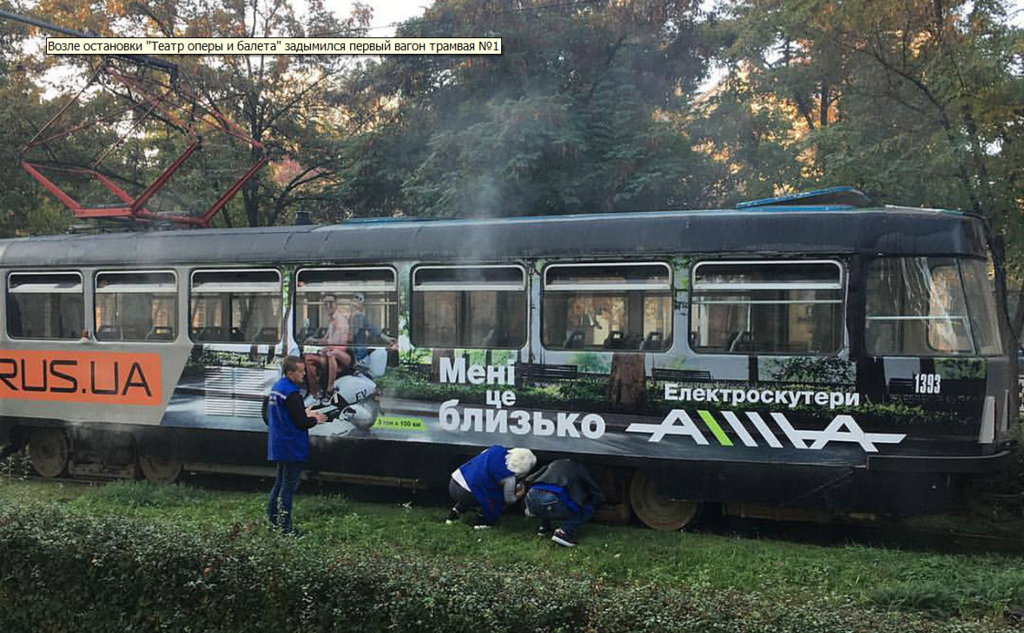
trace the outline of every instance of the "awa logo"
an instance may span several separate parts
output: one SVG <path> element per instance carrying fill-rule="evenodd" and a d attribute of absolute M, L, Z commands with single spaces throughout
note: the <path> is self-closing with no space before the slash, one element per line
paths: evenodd
<path fill-rule="evenodd" d="M 867 453 L 877 453 L 877 444 L 898 444 L 905 438 L 906 434 L 874 433 L 864 432 L 851 415 L 836 415 L 828 426 L 822 430 L 795 429 L 783 413 L 771 412 L 770 418 L 782 435 L 795 449 L 820 450 L 832 442 L 857 444 Z M 650 435 L 648 442 L 659 442 L 668 435 L 690 437 L 697 445 L 710 445 L 705 432 L 696 424 L 685 410 L 677 409 L 670 412 L 661 424 L 632 423 L 625 430 L 629 433 L 645 433 Z M 722 410 L 721 414 L 736 438 L 746 447 L 757 447 L 761 445 L 755 437 L 771 448 L 783 448 L 779 436 L 758 412 L 743 412 L 747 419 L 746 425 L 735 412 Z M 697 410 L 698 415 L 706 428 L 721 446 L 734 446 L 733 440 L 709 411 Z M 754 430 L 753 434 L 747 424 Z"/>

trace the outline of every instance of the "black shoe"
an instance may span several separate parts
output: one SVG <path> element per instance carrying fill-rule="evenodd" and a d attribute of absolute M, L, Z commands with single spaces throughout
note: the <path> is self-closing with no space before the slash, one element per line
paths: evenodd
<path fill-rule="evenodd" d="M 457 523 L 460 519 L 461 515 L 456 509 L 452 509 L 449 514 L 445 520 L 445 524 L 449 525 Z"/>
<path fill-rule="evenodd" d="M 537 534 L 538 536 L 547 537 L 551 536 L 553 532 L 552 528 L 550 526 L 542 525 L 538 528 Z"/>
<path fill-rule="evenodd" d="M 493 524 L 488 522 L 484 517 L 480 516 L 477 519 L 474 525 L 474 530 L 484 530 L 492 528 Z"/>
<path fill-rule="evenodd" d="M 576 542 L 572 539 L 572 535 L 563 531 L 562 529 L 556 529 L 551 540 L 560 545 L 571 548 L 576 546 Z"/>

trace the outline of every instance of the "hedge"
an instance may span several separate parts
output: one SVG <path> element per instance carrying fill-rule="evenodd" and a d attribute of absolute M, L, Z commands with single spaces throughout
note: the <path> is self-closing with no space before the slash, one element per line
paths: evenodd
<path fill-rule="evenodd" d="M 402 553 L 318 546 L 261 530 L 181 530 L 136 519 L 77 515 L 51 503 L 0 509 L 0 631 L 175 631 L 187 632 L 390 631 L 498 632 L 555 631 L 805 632 L 856 631 L 992 631 L 995 623 L 956 621 L 948 623 L 902 613 L 864 610 L 854 605 L 769 602 L 755 593 L 721 593 L 706 588 L 632 584 L 600 578 L 558 576 L 519 565 L 457 565 L 448 559 L 415 557 Z"/>

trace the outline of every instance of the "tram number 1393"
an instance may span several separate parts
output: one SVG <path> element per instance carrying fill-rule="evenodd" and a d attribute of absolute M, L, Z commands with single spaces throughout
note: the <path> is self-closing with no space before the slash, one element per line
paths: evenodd
<path fill-rule="evenodd" d="M 915 393 L 922 394 L 939 394 L 941 391 L 941 376 L 938 374 L 916 374 L 914 378 Z"/>

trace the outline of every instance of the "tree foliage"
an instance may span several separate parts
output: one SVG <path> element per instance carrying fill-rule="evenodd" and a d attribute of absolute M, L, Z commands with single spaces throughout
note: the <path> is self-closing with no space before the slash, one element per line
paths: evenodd
<path fill-rule="evenodd" d="M 373 129 L 352 139 L 341 197 L 343 206 L 362 206 L 411 215 L 517 215 L 654 208 L 702 204 L 704 160 L 671 122 L 693 95 L 707 63 L 694 3 L 660 1 L 562 3 L 461 0 L 438 0 L 423 16 L 404 25 L 398 35 L 424 37 L 501 35 L 504 44 L 502 56 L 394 56 L 374 65 L 361 80 L 363 89 L 378 92 L 380 101 L 393 107 Z"/>
<path fill-rule="evenodd" d="M 691 128 L 716 149 L 741 161 L 742 169 L 726 189 L 743 194 L 788 191 L 825 184 L 855 184 L 882 201 L 955 208 L 982 214 L 1009 230 L 1020 224 L 1021 203 L 1020 172 L 1021 97 L 1023 88 L 1021 31 L 1007 23 L 1006 8 L 997 0 L 983 2 L 918 0 L 890 3 L 870 2 L 744 0 L 727 4 L 720 30 L 729 72 L 721 90 Z"/>
<path fill-rule="evenodd" d="M 0 126 L 4 141 L 0 146 L 0 236 L 24 234 L 50 233 L 61 230 L 70 220 L 59 205 L 43 191 L 29 175 L 18 167 L 18 152 L 35 134 L 37 121 L 53 114 L 52 109 L 45 104 L 40 88 L 28 78 L 29 71 L 24 64 L 24 50 L 29 36 L 28 28 L 9 21 L 0 21 Z M 17 12 L 22 8 L 0 0 L 0 9 Z"/>
<path fill-rule="evenodd" d="M 159 202 L 170 204 L 171 210 L 195 213 L 205 209 L 267 151 L 272 162 L 247 184 L 221 217 L 228 226 L 240 223 L 254 226 L 285 221 L 296 204 L 322 202 L 336 175 L 334 165 L 338 142 L 346 133 L 348 102 L 338 80 L 348 69 L 347 59 L 328 56 L 258 56 L 171 57 L 179 67 L 180 118 L 195 121 L 195 103 L 204 103 L 237 124 L 266 149 L 251 147 L 227 134 L 203 134 L 202 148 L 172 179 Z M 317 0 L 309 3 L 305 15 L 297 16 L 290 0 L 258 0 L 251 2 L 204 0 L 168 0 L 156 3 L 93 2 L 41 0 L 35 11 L 53 23 L 105 35 L 187 37 L 301 37 L 328 34 L 345 37 L 361 34 L 372 13 L 358 4 L 350 17 L 340 21 Z M 163 116 L 143 125 L 109 162 L 112 175 L 136 194 L 184 150 L 185 145 Z M 109 92 L 90 91 L 68 114 L 69 126 L 96 117 L 96 111 L 113 111 L 122 102 L 139 101 L 139 92 L 111 80 Z M 105 129 L 100 122 L 69 141 L 95 153 L 115 142 L 118 122 Z M 170 78 L 117 60 L 118 71 L 158 93 L 157 81 L 170 86 Z M 64 62 L 85 78 L 101 61 L 82 56 Z M 42 79 L 48 61 L 36 61 L 37 80 Z M 84 155 L 66 159 L 86 162 Z"/>
<path fill-rule="evenodd" d="M 323 221 L 370 215 L 517 215 L 714 206 L 821 186 L 854 184 L 884 202 L 959 208 L 983 214 L 1008 235 L 1013 261 L 1024 262 L 1021 182 L 1024 42 L 1001 0 L 851 0 L 722 0 L 713 6 L 689 0 L 435 0 L 420 17 L 400 26 L 399 37 L 502 37 L 503 55 L 399 55 L 366 60 L 329 56 L 176 57 L 191 86 L 268 148 L 273 160 L 228 208 L 223 221 L 230 225 L 286 223 L 301 204 Z M 372 16 L 364 6 L 341 19 L 316 0 L 301 15 L 292 0 L 162 0 L 155 2 L 39 0 L 32 13 L 52 22 L 105 35 L 256 36 L 352 35 L 363 33 Z M 97 59 L 32 55 L 25 29 L 6 23 L 0 25 L 0 119 L 5 131 L 2 196 L 7 215 L 0 231 L 53 231 L 57 204 L 16 168 L 17 152 L 67 97 L 55 95 L 54 64 L 84 81 Z M 234 140 L 209 137 L 191 169 L 175 177 L 171 207 L 201 206 L 229 185 L 236 170 L 259 156 Z M 126 187 L 144 185 L 179 148 L 165 126 L 152 125 L 111 160 Z M 113 127 L 96 126 L 63 147 L 81 161 L 113 141 Z M 82 119 L 112 108 L 118 97 L 92 92 L 72 114 Z M 724 77 L 708 83 L 713 67 L 724 68 Z"/>

